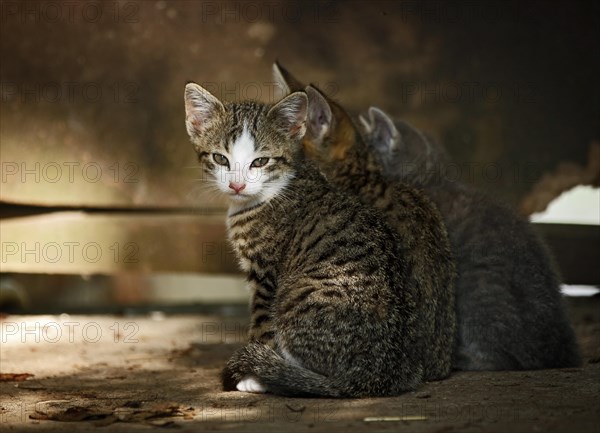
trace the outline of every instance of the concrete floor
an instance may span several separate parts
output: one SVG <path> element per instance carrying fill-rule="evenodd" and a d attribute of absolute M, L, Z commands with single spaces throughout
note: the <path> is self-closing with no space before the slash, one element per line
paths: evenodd
<path fill-rule="evenodd" d="M 175 428 L 179 431 L 310 432 L 386 431 L 445 432 L 598 432 L 600 424 L 600 341 L 599 298 L 571 302 L 571 313 L 586 358 L 583 368 L 556 370 L 511 372 L 457 372 L 445 381 L 429 383 L 417 391 L 393 398 L 349 400 L 299 399 L 221 391 L 218 377 L 221 368 L 230 354 L 244 342 L 246 318 L 191 315 L 167 315 L 157 312 L 141 316 L 80 315 L 76 316 L 5 316 L 1 318 L 0 375 L 0 428 L 4 431 L 145 431 Z M 34 375 L 30 377 L 11 377 L 10 373 Z"/>

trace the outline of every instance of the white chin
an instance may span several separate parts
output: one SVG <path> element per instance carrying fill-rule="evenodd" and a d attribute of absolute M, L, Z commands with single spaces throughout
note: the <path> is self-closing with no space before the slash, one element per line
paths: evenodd
<path fill-rule="evenodd" d="M 255 197 L 248 195 L 232 194 L 228 194 L 230 200 L 235 203 L 240 203 L 252 200 Z"/>

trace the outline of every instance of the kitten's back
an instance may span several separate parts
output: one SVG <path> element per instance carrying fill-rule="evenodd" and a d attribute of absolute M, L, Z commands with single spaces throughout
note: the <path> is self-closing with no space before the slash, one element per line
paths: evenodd
<path fill-rule="evenodd" d="M 410 284 L 406 274 L 410 266 L 404 259 L 397 236 L 378 212 L 359 203 L 352 197 L 331 188 L 316 170 L 304 168 L 297 172 L 282 200 L 275 200 L 249 217 L 245 215 L 236 216 L 229 224 L 234 230 L 238 254 L 249 259 L 251 272 L 259 276 L 269 275 L 275 283 L 269 310 L 272 322 L 273 341 L 266 343 L 252 341 L 231 358 L 224 373 L 225 387 L 233 387 L 249 374 L 254 375 L 269 391 L 285 395 L 317 395 L 335 397 L 352 397 L 397 395 L 420 386 L 424 378 L 424 365 L 428 362 L 422 350 L 418 309 L 419 295 Z"/>
<path fill-rule="evenodd" d="M 417 189 L 404 183 L 390 181 L 384 178 L 373 154 L 361 137 L 356 127 L 344 109 L 338 104 L 328 99 L 314 87 L 308 86 L 306 90 L 312 107 L 309 114 L 308 131 L 303 142 L 308 154 L 315 160 L 330 182 L 346 192 L 355 196 L 363 203 L 379 210 L 400 238 L 394 240 L 390 239 L 390 243 L 399 242 L 402 257 L 409 267 L 408 284 L 418 296 L 420 345 L 426 359 L 425 376 L 428 380 L 438 380 L 448 376 L 451 369 L 456 323 L 454 303 L 454 290 L 455 268 L 446 231 L 440 215 L 434 204 Z"/>
<path fill-rule="evenodd" d="M 575 336 L 569 322 L 560 290 L 559 281 L 551 255 L 530 224 L 508 207 L 469 186 L 445 176 L 449 161 L 442 146 L 434 143 L 405 122 L 400 121 L 392 122 L 381 110 L 371 111 L 371 126 L 363 135 L 378 151 L 387 177 L 421 187 L 439 208 L 447 227 L 457 265 L 456 299 L 458 326 L 458 338 L 453 367 L 463 370 L 498 370 L 570 367 L 580 365 L 581 359 Z M 418 162 L 406 170 L 407 160 Z"/>
<path fill-rule="evenodd" d="M 186 86 L 186 124 L 203 170 L 218 190 L 229 197 L 228 234 L 248 280 L 252 295 L 252 313 L 248 344 L 233 355 L 223 373 L 224 387 L 256 392 L 267 391 L 290 395 L 316 395 L 334 397 L 388 396 L 414 389 L 423 382 L 425 366 L 431 362 L 424 352 L 427 334 L 423 334 L 421 293 L 407 274 L 412 271 L 410 258 L 403 250 L 398 236 L 378 211 L 331 186 L 312 163 L 302 156 L 300 140 L 303 134 L 308 101 L 306 95 L 298 92 L 269 107 L 250 103 L 224 104 L 200 86 L 192 83 Z"/>

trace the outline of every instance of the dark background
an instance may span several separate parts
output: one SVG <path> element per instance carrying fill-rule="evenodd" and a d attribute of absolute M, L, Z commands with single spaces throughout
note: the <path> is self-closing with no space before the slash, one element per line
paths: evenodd
<path fill-rule="evenodd" d="M 562 161 L 586 166 L 590 144 L 599 137 L 598 42 L 600 38 L 598 2 L 446 1 L 250 1 L 228 2 L 204 1 L 45 1 L 2 1 L 1 59 L 2 111 L 1 134 L 3 173 L 1 199 L 11 203 L 103 207 L 119 206 L 215 207 L 194 180 L 194 157 L 183 127 L 183 88 L 186 80 L 195 80 L 225 99 L 256 98 L 270 103 L 282 95 L 271 79 L 271 63 L 277 58 L 300 78 L 317 83 L 356 114 L 373 104 L 422 128 L 447 146 L 456 163 L 448 171 L 517 205 L 544 173 L 552 172 Z"/>

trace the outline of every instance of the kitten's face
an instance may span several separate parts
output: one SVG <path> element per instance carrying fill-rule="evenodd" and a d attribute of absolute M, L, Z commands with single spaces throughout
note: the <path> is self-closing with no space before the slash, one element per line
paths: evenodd
<path fill-rule="evenodd" d="M 299 148 L 299 143 L 304 133 L 307 108 L 307 97 L 302 93 L 294 93 L 272 107 L 262 104 L 251 102 L 224 104 L 204 89 L 193 83 L 186 85 L 185 97 L 187 129 L 198 156 L 205 178 L 234 203 L 240 204 L 260 202 L 273 198 L 283 190 L 294 174 L 293 164 Z"/>

